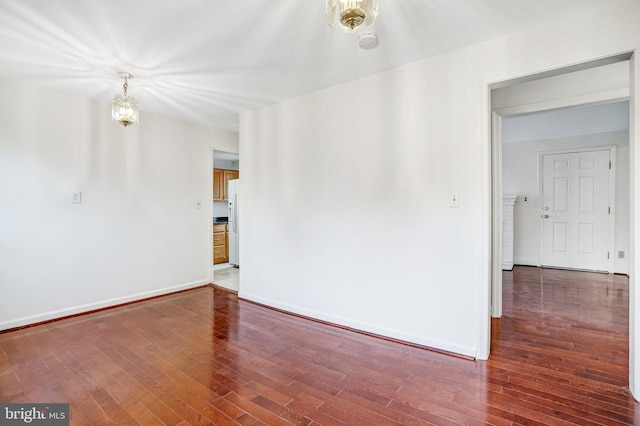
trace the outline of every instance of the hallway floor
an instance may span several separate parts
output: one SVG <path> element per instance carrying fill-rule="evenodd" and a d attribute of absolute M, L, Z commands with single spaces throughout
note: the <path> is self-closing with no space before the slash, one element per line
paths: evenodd
<path fill-rule="evenodd" d="M 227 268 L 214 270 L 214 276 L 213 283 L 220 286 L 236 292 L 239 290 L 239 279 L 240 269 L 236 267 L 231 266 Z"/>

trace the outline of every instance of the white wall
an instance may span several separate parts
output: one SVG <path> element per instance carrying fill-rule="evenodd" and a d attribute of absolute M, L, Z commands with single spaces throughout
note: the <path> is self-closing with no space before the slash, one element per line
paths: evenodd
<path fill-rule="evenodd" d="M 478 329 L 471 327 L 478 315 L 478 279 L 481 275 L 481 193 L 478 158 L 482 156 L 480 144 L 470 145 L 474 137 L 471 127 L 463 125 L 474 117 L 459 113 L 459 94 L 448 91 L 449 83 L 469 84 L 468 65 L 459 51 L 450 58 L 441 57 L 299 98 L 241 116 L 240 147 L 242 181 L 240 258 L 244 259 L 239 292 L 242 297 L 341 324 L 463 354 L 474 355 Z M 449 193 L 460 191 L 461 208 L 449 208 Z"/>
<path fill-rule="evenodd" d="M 490 113 L 489 84 L 617 53 L 640 46 L 640 30 L 634 17 L 640 16 L 640 1 L 621 1 L 607 8 L 428 59 L 370 77 L 240 115 L 240 150 L 242 175 L 240 253 L 243 263 L 239 296 L 298 313 L 413 342 L 482 358 L 488 355 L 490 256 Z M 448 207 L 451 192 L 460 192 L 460 208 Z"/>
<path fill-rule="evenodd" d="M 540 214 L 542 203 L 539 187 L 539 152 L 577 148 L 609 146 L 616 145 L 616 157 L 615 161 L 616 171 L 616 203 L 614 207 L 615 221 L 615 235 L 614 272 L 628 274 L 629 238 L 630 233 L 629 222 L 629 137 L 628 131 L 613 132 L 513 143 L 503 145 L 503 193 L 519 195 L 515 208 L 515 231 L 514 264 L 535 266 L 539 264 L 540 246 Z M 617 258 L 617 253 L 620 249 L 627 255 L 622 259 Z M 528 197 L 528 202 L 524 203 L 523 196 Z"/>
<path fill-rule="evenodd" d="M 143 112 L 140 125 L 125 128 L 110 120 L 110 105 L 0 81 L 0 257 L 0 330 L 194 286 L 209 282 L 211 251 L 211 210 L 207 202 L 212 196 L 211 152 L 213 148 L 237 152 L 238 134 Z M 70 204 L 73 191 L 82 191 L 82 204 Z M 196 201 L 203 202 L 203 208 L 196 209 Z"/>
<path fill-rule="evenodd" d="M 213 217 L 227 217 L 228 215 L 228 203 L 226 202 L 214 201 L 213 204 Z"/>

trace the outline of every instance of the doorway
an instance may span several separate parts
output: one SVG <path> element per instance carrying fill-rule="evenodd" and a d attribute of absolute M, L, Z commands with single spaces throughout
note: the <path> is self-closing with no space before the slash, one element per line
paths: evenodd
<path fill-rule="evenodd" d="M 212 173 L 211 177 L 213 198 L 212 207 L 212 240 L 210 260 L 211 266 L 211 282 L 235 292 L 239 291 L 239 271 L 237 257 L 230 252 L 237 248 L 237 234 L 232 231 L 238 227 L 232 228 L 236 224 L 230 216 L 230 206 L 229 202 L 232 197 L 229 191 L 229 182 L 236 182 L 239 177 L 240 162 L 239 154 L 225 151 L 212 150 Z"/>
<path fill-rule="evenodd" d="M 501 205 L 503 193 L 503 173 L 502 166 L 505 159 L 503 148 L 503 122 L 508 118 L 528 115 L 545 111 L 549 112 L 572 108 L 578 105 L 596 105 L 622 101 L 628 102 L 630 112 L 634 110 L 633 99 L 634 86 L 632 76 L 634 72 L 633 55 L 629 53 L 561 69 L 502 82 L 489 86 L 491 90 L 492 119 L 491 124 L 492 141 L 491 146 L 491 185 L 492 191 L 491 212 L 491 279 L 490 306 L 491 316 L 498 318 L 502 315 L 502 271 L 501 264 L 502 254 L 501 237 L 502 214 Z M 558 77 L 566 82 L 574 72 L 587 71 L 603 66 L 603 64 L 621 68 L 629 78 L 625 96 L 620 96 L 621 91 L 613 92 L 604 90 L 591 92 L 578 97 L 540 100 L 531 103 L 523 102 L 517 103 L 512 106 L 497 106 L 495 100 L 496 91 L 511 86 L 530 83 L 534 86 L 544 79 L 551 77 Z M 529 202 L 529 207 L 535 211 L 535 215 L 540 218 L 544 206 L 540 201 L 541 192 L 534 190 L 532 194 L 519 194 L 518 201 L 521 205 Z M 629 186 L 633 180 L 633 160 L 630 160 L 631 169 L 627 170 L 626 181 L 628 198 L 630 203 L 628 220 L 633 221 L 633 201 L 634 195 Z M 628 158 L 634 151 L 635 131 L 627 115 L 627 129 Z M 631 302 L 629 330 L 632 336 L 634 332 L 634 304 Z M 630 382 L 633 383 L 633 368 L 636 356 L 632 347 L 630 351 L 631 378 Z M 541 261 L 531 259 L 540 259 L 540 255 L 534 255 L 529 260 L 529 266 L 541 266 Z M 629 247 L 625 255 L 633 260 L 633 242 L 629 240 Z M 633 293 L 634 280 L 632 274 L 629 283 L 631 294 Z M 559 86 L 557 90 L 547 91 L 551 93 L 562 92 L 563 88 Z M 629 262 L 628 274 L 633 266 L 633 262 Z M 547 147 L 546 151 L 552 151 L 555 147 Z M 628 232 L 630 239 L 634 237 L 630 232 L 631 226 Z M 541 164 L 535 165 L 540 171 Z M 487 357 L 491 349 L 487 348 Z"/>

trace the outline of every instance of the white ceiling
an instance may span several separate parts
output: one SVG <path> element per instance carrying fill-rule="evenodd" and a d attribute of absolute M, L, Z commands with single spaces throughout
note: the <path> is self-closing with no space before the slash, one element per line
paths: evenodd
<path fill-rule="evenodd" d="M 619 131 L 629 131 L 629 101 L 624 101 L 615 102 L 558 109 L 509 117 L 505 117 L 502 121 L 502 143 L 508 143 L 533 141 L 563 137 Z"/>
<path fill-rule="evenodd" d="M 380 0 L 380 15 L 373 29 L 380 37 L 380 46 L 371 52 L 359 49 L 356 35 L 329 28 L 326 22 L 323 0 L 19 0 L 0 0 L 0 77 L 76 96 L 107 102 L 122 89 L 117 71 L 128 71 L 136 76 L 130 83 L 129 94 L 137 98 L 144 118 L 144 110 L 237 131 L 239 113 L 395 67 L 440 53 L 563 18 L 612 3 L 618 0 Z"/>

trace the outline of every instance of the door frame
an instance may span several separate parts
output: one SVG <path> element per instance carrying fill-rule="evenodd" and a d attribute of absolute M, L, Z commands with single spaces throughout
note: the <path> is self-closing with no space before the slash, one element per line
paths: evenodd
<path fill-rule="evenodd" d="M 216 160 L 221 160 L 225 161 L 229 159 L 219 158 L 225 154 L 231 154 L 237 157 L 237 161 L 239 161 L 239 153 L 230 147 L 218 147 L 211 145 L 210 147 L 209 172 L 209 178 L 211 183 L 213 183 L 215 163 Z M 215 272 L 221 268 L 213 263 L 214 248 L 211 240 L 213 235 L 213 220 L 209 220 L 209 238 L 210 240 L 208 249 L 209 253 L 208 260 L 210 264 L 209 269 L 210 282 L 213 284 L 215 279 Z M 215 212 L 213 197 L 214 193 L 213 184 L 210 184 L 210 197 L 209 210 L 210 214 L 209 215 L 210 219 L 213 219 Z M 240 283 L 238 279 L 238 289 L 233 288 L 229 288 L 229 290 L 237 292 L 239 289 Z M 217 151 L 219 155 L 215 155 Z M 238 174 L 240 171 L 238 166 L 238 168 Z"/>
<path fill-rule="evenodd" d="M 552 150 L 538 152 L 538 191 L 540 195 L 540 200 L 539 211 L 542 212 L 543 204 L 543 181 L 544 177 L 543 172 L 543 155 L 550 155 L 576 153 L 585 152 L 608 151 L 611 166 L 609 172 L 609 206 L 612 210 L 608 216 L 608 224 L 609 230 L 608 235 L 607 248 L 609 255 L 607 262 L 607 273 L 614 273 L 615 232 L 615 211 L 616 169 L 616 145 L 607 145 L 605 146 L 598 146 Z M 544 221 L 541 215 L 539 219 L 538 234 L 540 244 L 537 263 L 538 267 L 542 267 L 543 239 L 543 231 Z"/>
<path fill-rule="evenodd" d="M 494 111 L 491 102 L 491 90 L 511 82 L 552 71 L 574 67 L 580 67 L 590 63 L 624 56 L 629 62 L 629 128 L 630 168 L 629 172 L 630 188 L 629 198 L 630 206 L 630 227 L 632 231 L 629 250 L 629 387 L 634 398 L 640 401 L 640 351 L 636 351 L 636 346 L 640 341 L 640 315 L 636 315 L 636 306 L 640 306 L 640 292 L 636 292 L 636 270 L 640 265 L 640 250 L 636 251 L 636 246 L 640 246 L 640 229 L 636 229 L 636 214 L 640 212 L 640 196 L 636 197 L 636 188 L 640 188 L 640 173 L 635 170 L 640 164 L 640 131 L 637 126 L 640 122 L 640 110 L 635 103 L 640 97 L 640 67 L 637 63 L 638 46 L 631 44 L 616 50 L 608 49 L 592 55 L 564 62 L 559 61 L 552 66 L 539 66 L 521 70 L 519 74 L 511 72 L 482 79 L 479 83 L 481 87 L 479 103 L 480 115 L 480 140 L 484 154 L 482 187 L 484 188 L 482 200 L 483 211 L 482 216 L 483 229 L 482 238 L 485 248 L 482 261 L 484 278 L 479 293 L 478 336 L 476 358 L 482 360 L 489 359 L 491 347 L 491 317 L 495 310 L 492 305 L 496 297 L 502 298 L 501 241 L 501 229 L 494 224 L 501 224 L 502 216 L 501 200 L 502 188 L 495 175 L 501 173 L 501 164 L 494 162 L 501 154 L 501 133 L 494 128 L 493 123 L 497 121 L 496 116 L 509 115 L 504 111 Z"/>
<path fill-rule="evenodd" d="M 213 185 L 215 164 L 216 158 L 217 160 L 216 152 L 223 153 L 229 152 L 222 148 L 211 146 L 210 155 L 209 182 L 211 182 L 210 203 L 208 203 L 210 211 L 209 217 L 213 219 L 215 212 L 214 203 L 217 201 L 213 201 L 214 197 L 214 190 Z M 213 263 L 214 249 L 212 242 L 213 230 L 214 225 L 213 220 L 209 220 L 209 237 L 210 241 L 209 246 L 209 259 L 210 281 L 213 285 L 215 278 L 216 265 Z"/>
<path fill-rule="evenodd" d="M 492 198 L 491 206 L 492 212 L 491 216 L 492 234 L 491 250 L 492 254 L 491 271 L 491 317 L 499 319 L 502 315 L 502 291 L 503 287 L 502 276 L 502 220 L 503 216 L 502 205 L 502 124 L 503 115 L 492 109 L 491 143 L 492 181 L 491 180 L 492 188 L 491 194 Z"/>

